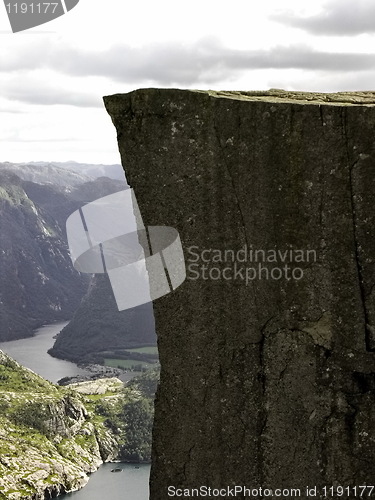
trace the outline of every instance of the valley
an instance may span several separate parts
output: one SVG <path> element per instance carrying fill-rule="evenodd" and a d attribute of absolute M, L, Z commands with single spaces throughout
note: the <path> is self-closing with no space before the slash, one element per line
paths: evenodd
<path fill-rule="evenodd" d="M 52 384 L 28 369 L 23 367 L 0 350 L 0 434 L 1 438 L 0 461 L 0 499 L 20 500 L 48 498 L 79 489 L 87 483 L 89 474 L 96 471 L 103 462 L 116 460 L 128 462 L 150 462 L 150 442 L 153 417 L 153 399 L 159 374 L 152 371 L 134 379 L 126 385 L 117 378 L 100 379 L 93 382 L 84 382 L 61 387 Z"/>
<path fill-rule="evenodd" d="M 14 164 L 0 163 L 0 438 L 0 498 L 12 500 L 34 500 L 59 496 L 85 498 L 86 490 L 74 492 L 86 484 L 90 475 L 104 462 L 123 461 L 125 474 L 116 480 L 118 494 L 122 493 L 125 477 L 132 500 L 143 499 L 147 494 L 153 418 L 153 401 L 159 376 L 157 348 L 152 303 L 124 311 L 118 311 L 107 276 L 78 273 L 72 266 L 66 239 L 65 223 L 68 216 L 86 203 L 127 188 L 123 173 L 116 166 L 85 165 L 81 172 L 75 170 L 76 165 L 39 162 L 28 164 Z M 108 469 L 104 465 L 92 480 L 107 482 Z M 136 468 L 125 463 L 145 463 Z M 113 177 L 102 177 L 107 172 Z M 140 470 L 138 476 L 131 473 Z"/>
<path fill-rule="evenodd" d="M 113 359 L 130 359 L 124 350 L 148 346 L 156 346 L 156 340 L 152 304 L 148 304 L 125 311 L 118 311 L 107 275 L 90 275 L 77 272 L 72 266 L 67 245 L 65 223 L 70 214 L 88 202 L 128 188 L 120 166 L 82 165 L 84 174 L 70 169 L 70 164 L 58 164 L 39 162 L 28 164 L 14 164 L 7 162 L 0 164 L 0 334 L 0 341 L 8 341 L 32 336 L 35 329 L 53 322 L 71 320 L 59 335 L 49 352 L 52 356 L 77 363 L 95 363 L 113 365 Z M 150 355 L 138 353 L 134 361 L 148 364 L 154 361 Z M 108 172 L 116 178 L 94 176 Z M 129 363 L 117 363 L 125 367 L 129 367 Z M 75 169 L 79 171 L 80 164 L 74 164 Z M 134 214 L 123 214 L 130 217 Z"/>

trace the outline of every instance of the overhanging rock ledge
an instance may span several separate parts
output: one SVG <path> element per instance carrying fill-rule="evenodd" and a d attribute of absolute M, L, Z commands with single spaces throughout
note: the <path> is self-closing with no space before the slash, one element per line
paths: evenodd
<path fill-rule="evenodd" d="M 250 487 L 301 488 L 303 497 L 306 486 L 375 484 L 375 209 L 375 92 L 316 94 L 272 90 L 261 92 L 224 92 L 165 89 L 144 89 L 103 98 L 116 129 L 122 161 L 146 225 L 169 225 L 179 230 L 186 258 L 188 279 L 174 292 L 154 302 L 162 373 L 156 402 L 151 479 L 151 500 L 166 500 L 168 486 L 185 487 L 246 485 Z M 303 250 L 289 265 L 303 269 L 302 279 L 272 278 L 265 272 L 246 283 L 245 276 L 233 274 L 234 261 L 212 262 L 213 252 L 203 254 L 211 262 L 202 262 L 202 250 L 238 250 L 280 251 L 276 262 L 257 262 L 235 262 L 240 267 L 283 268 L 284 251 Z M 193 264 L 207 265 L 209 269 L 230 267 L 226 277 L 205 279 Z M 300 259 L 309 250 L 316 252 L 316 259 Z"/>

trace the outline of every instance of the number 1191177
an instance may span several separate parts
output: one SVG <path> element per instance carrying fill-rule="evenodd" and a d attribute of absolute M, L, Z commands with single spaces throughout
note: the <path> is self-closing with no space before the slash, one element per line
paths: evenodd
<path fill-rule="evenodd" d="M 362 486 L 325 486 L 322 488 L 323 492 L 325 498 L 330 497 L 336 498 L 338 497 L 351 498 L 355 498 L 357 497 L 362 498 L 367 497 L 371 497 L 374 490 L 374 485 L 364 485 Z"/>
<path fill-rule="evenodd" d="M 48 2 L 38 3 L 20 3 L 17 2 L 13 3 L 9 3 L 5 5 L 9 14 L 13 13 L 16 14 L 45 14 L 50 13 L 54 14 L 59 4 L 60 3 L 52 3 Z"/>

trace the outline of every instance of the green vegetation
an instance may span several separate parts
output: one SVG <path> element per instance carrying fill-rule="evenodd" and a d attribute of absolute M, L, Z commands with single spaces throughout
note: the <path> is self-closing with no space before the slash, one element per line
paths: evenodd
<path fill-rule="evenodd" d="M 25 392 L 29 393 L 31 388 L 35 391 L 40 391 L 47 390 L 55 393 L 57 392 L 57 388 L 37 375 L 33 372 L 27 369 L 22 367 L 16 362 L 8 356 L 4 355 L 0 352 L 0 394 L 3 392 L 9 392 L 16 391 L 21 393 Z"/>
<path fill-rule="evenodd" d="M 151 434 L 153 419 L 153 401 L 159 374 L 158 369 L 151 370 L 133 379 L 125 387 L 114 379 L 104 379 L 61 387 L 53 385 L 20 365 L 0 351 L 0 499 L 18 500 L 45 495 L 56 496 L 62 486 L 66 491 L 83 486 L 87 474 L 95 470 L 103 460 L 114 459 L 136 462 L 150 460 L 151 450 Z M 85 394 L 99 384 L 104 393 Z"/>
<path fill-rule="evenodd" d="M 11 198 L 7 191 L 2 187 L 0 187 L 0 199 L 4 200 L 8 200 L 6 201 L 11 202 Z"/>
<path fill-rule="evenodd" d="M 127 395 L 122 414 L 122 420 L 125 425 L 125 433 L 126 439 L 121 451 L 121 459 L 127 461 L 149 461 L 151 458 L 151 442 L 154 413 L 154 399 L 160 374 L 159 367 L 149 370 L 140 376 L 134 378 L 126 385 L 125 392 Z"/>
<path fill-rule="evenodd" d="M 21 187 L 16 185 L 9 184 L 5 187 L 0 187 L 0 199 L 6 200 L 10 204 L 18 205 L 22 204 L 29 207 L 33 207 L 33 204 L 28 198 L 24 191 Z"/>
<path fill-rule="evenodd" d="M 135 377 L 127 383 L 127 388 L 133 390 L 137 391 L 141 394 L 146 398 L 153 400 L 155 396 L 156 391 L 160 376 L 160 367 L 158 366 L 139 376 Z"/>
<path fill-rule="evenodd" d="M 123 410 L 123 420 L 125 424 L 126 440 L 121 451 L 121 457 L 123 460 L 136 462 L 149 461 L 151 457 L 151 440 L 153 420 L 154 413 L 153 408 L 153 401 L 145 398 L 135 398 L 125 403 Z"/>
<path fill-rule="evenodd" d="M 104 274 L 97 274 L 93 279 L 87 294 L 79 307 L 76 311 L 72 320 L 60 333 L 50 353 L 57 357 L 80 363 L 92 363 L 103 364 L 105 359 L 133 359 L 150 363 L 158 358 L 156 354 L 146 354 L 127 350 L 155 344 L 156 340 L 152 310 L 152 304 L 144 304 L 134 309 L 119 311 L 113 294 L 108 276 Z"/>
<path fill-rule="evenodd" d="M 152 367 L 152 364 L 138 360 L 130 359 L 111 359 L 105 358 L 104 360 L 105 366 L 107 366 L 124 369 L 134 371 L 144 371 Z"/>
<path fill-rule="evenodd" d="M 145 346 L 141 347 L 122 349 L 113 352 L 109 351 L 102 352 L 103 358 L 102 362 L 107 366 L 135 371 L 145 371 L 155 366 L 158 362 L 158 350 L 157 346 Z"/>
<path fill-rule="evenodd" d="M 143 347 L 127 349 L 127 351 L 131 353 L 134 352 L 148 354 L 153 354 L 158 355 L 158 350 L 157 346 L 145 346 L 147 347 Z"/>

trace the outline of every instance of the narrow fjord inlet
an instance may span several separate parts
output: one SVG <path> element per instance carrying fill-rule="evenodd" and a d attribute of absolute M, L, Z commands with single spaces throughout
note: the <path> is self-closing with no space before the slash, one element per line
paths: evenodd
<path fill-rule="evenodd" d="M 152 304 L 119 312 L 106 276 L 95 277 L 78 273 L 73 267 L 67 247 L 65 221 L 70 214 L 92 200 L 128 189 L 121 166 L 80 165 L 77 172 L 65 164 L 1 164 L 0 211 L 1 234 L 0 243 L 0 326 L 0 499 L 5 500 L 33 500 L 68 495 L 102 498 L 103 489 L 114 498 L 145 500 L 148 496 L 148 483 L 154 396 L 159 373 Z M 125 211 L 123 217 L 134 217 Z"/>

